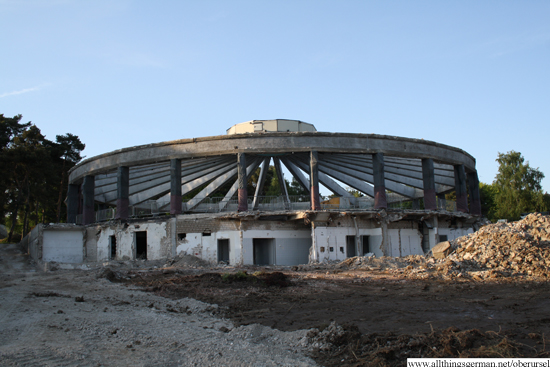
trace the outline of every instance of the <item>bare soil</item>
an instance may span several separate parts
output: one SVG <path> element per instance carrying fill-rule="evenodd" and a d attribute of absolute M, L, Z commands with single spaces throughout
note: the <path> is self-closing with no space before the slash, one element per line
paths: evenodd
<path fill-rule="evenodd" d="M 182 260 L 165 265 L 152 262 L 114 264 L 108 268 L 89 271 L 62 271 L 38 272 L 14 245 L 0 245 L 0 366 L 119 366 L 239 366 L 243 365 L 268 366 L 403 366 L 408 357 L 550 357 L 547 340 L 550 333 L 550 283 L 541 278 L 513 277 L 480 278 L 472 277 L 437 277 L 435 272 L 425 279 L 414 278 L 405 269 L 350 269 L 332 265 L 290 267 L 211 267 Z"/>
<path fill-rule="evenodd" d="M 339 341 L 313 351 L 315 358 L 321 365 L 402 365 L 407 357 L 469 356 L 490 357 L 550 356 L 546 349 L 547 339 L 550 334 L 550 284 L 545 281 L 497 279 L 480 282 L 469 280 L 415 280 L 390 273 L 371 271 L 340 271 L 320 269 L 310 271 L 272 270 L 250 267 L 234 270 L 231 277 L 220 272 L 206 272 L 200 275 L 169 273 L 145 274 L 125 280 L 163 297 L 174 299 L 189 297 L 220 306 L 219 312 L 237 325 L 259 324 L 285 331 L 315 328 L 322 331 L 333 323 L 345 326 Z M 265 283 L 274 276 L 284 282 Z M 319 332 L 315 331 L 309 334 L 313 343 Z"/>

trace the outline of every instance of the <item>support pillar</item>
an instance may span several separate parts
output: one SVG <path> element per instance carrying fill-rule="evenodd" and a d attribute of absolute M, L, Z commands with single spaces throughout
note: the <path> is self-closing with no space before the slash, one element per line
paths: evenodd
<path fill-rule="evenodd" d="M 428 158 L 429 159 L 422 159 L 423 186 L 424 194 L 424 210 L 437 210 L 436 194 L 435 185 L 434 165 L 433 160 Z"/>
<path fill-rule="evenodd" d="M 95 182 L 95 176 L 89 175 L 84 177 L 82 186 L 83 202 L 83 219 L 82 221 L 84 225 L 90 224 L 95 222 L 95 215 L 94 206 L 95 200 L 94 196 Z"/>
<path fill-rule="evenodd" d="M 376 153 L 372 155 L 373 165 L 374 187 L 374 195 L 375 193 L 374 202 L 374 209 L 387 209 L 387 201 L 385 189 L 384 164 L 384 157 L 383 153 Z"/>
<path fill-rule="evenodd" d="M 477 171 L 467 173 L 469 190 L 470 198 L 470 213 L 474 215 L 481 215 L 481 206 L 479 186 L 479 181 Z"/>
<path fill-rule="evenodd" d="M 67 201 L 67 223 L 76 223 L 76 217 L 78 213 L 79 201 L 79 185 L 73 184 L 68 184 Z"/>
<path fill-rule="evenodd" d="M 266 179 L 270 161 L 271 161 L 271 157 L 267 157 L 269 158 L 265 158 L 262 164 L 261 168 L 256 187 L 256 189 L 253 202 L 253 210 L 257 210 L 259 206 L 259 198 L 262 192 L 263 192 L 264 184 Z"/>
<path fill-rule="evenodd" d="M 170 202 L 170 214 L 175 215 L 182 213 L 182 199 L 181 176 L 181 159 L 171 159 L 170 164 L 171 181 Z"/>
<path fill-rule="evenodd" d="M 246 160 L 245 153 L 238 153 L 237 157 L 238 173 L 238 211 L 248 211 L 247 185 Z"/>
<path fill-rule="evenodd" d="M 318 151 L 311 151 L 310 154 L 310 192 L 311 210 L 321 210 L 319 191 L 319 182 L 318 159 Z"/>
<path fill-rule="evenodd" d="M 468 202 L 466 181 L 466 177 L 464 165 L 454 165 L 455 186 L 456 198 L 457 211 L 468 213 Z"/>
<path fill-rule="evenodd" d="M 125 166 L 120 166 L 117 170 L 117 205 L 115 218 L 125 220 L 128 218 L 129 214 L 129 167 Z"/>

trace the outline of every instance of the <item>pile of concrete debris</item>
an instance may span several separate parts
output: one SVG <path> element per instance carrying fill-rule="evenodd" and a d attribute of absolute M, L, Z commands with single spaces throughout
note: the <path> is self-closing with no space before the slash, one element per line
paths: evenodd
<path fill-rule="evenodd" d="M 488 270 L 490 275 L 497 276 L 524 275 L 538 277 L 548 277 L 550 268 L 550 217 L 538 214 L 531 214 L 519 221 L 511 223 L 498 223 L 485 226 L 475 233 L 456 239 L 451 245 L 455 251 L 447 257 L 446 262 L 453 262 L 452 267 L 456 270 L 464 269 L 469 271 Z"/>
<path fill-rule="evenodd" d="M 538 214 L 531 214 L 519 221 L 511 223 L 499 223 L 486 225 L 476 232 L 467 236 L 461 237 L 453 241 L 439 244 L 434 250 L 433 256 L 409 256 L 402 258 L 375 258 L 359 257 L 347 259 L 336 266 L 340 268 L 381 270 L 399 275 L 404 275 L 410 278 L 418 278 L 423 279 L 437 277 L 448 279 L 453 279 L 462 277 L 475 279 L 509 277 L 510 276 L 546 278 L 550 276 L 550 217 Z"/>

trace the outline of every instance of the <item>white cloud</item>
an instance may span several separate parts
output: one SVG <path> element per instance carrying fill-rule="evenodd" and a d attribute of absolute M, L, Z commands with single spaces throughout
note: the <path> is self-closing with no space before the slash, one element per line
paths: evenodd
<path fill-rule="evenodd" d="M 41 86 L 37 86 L 16 91 L 8 92 L 1 94 L 0 93 L 0 98 L 27 93 L 36 91 L 40 90 L 43 86 L 42 84 Z"/>

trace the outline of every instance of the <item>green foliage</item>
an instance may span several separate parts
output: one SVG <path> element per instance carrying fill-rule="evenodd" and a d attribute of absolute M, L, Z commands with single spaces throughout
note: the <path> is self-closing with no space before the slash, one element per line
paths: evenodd
<path fill-rule="evenodd" d="M 511 151 L 505 154 L 500 152 L 496 160 L 499 164 L 499 169 L 493 184 L 495 191 L 494 199 L 495 207 L 495 212 L 494 217 L 498 219 L 519 220 L 521 213 L 547 210 L 545 199 L 542 189 L 541 182 L 544 177 L 543 173 L 537 169 L 531 168 L 519 152 Z"/>
<path fill-rule="evenodd" d="M 350 187 L 347 187 L 346 190 L 347 191 L 355 197 L 357 198 L 362 197 L 364 197 L 364 194 L 361 192 L 357 190 Z"/>
<path fill-rule="evenodd" d="M 80 153 L 85 147 L 77 136 L 70 134 L 58 135 L 55 142 L 46 139 L 37 126 L 30 123 L 20 124 L 21 114 L 9 119 L 0 113 L 0 224 L 4 223 L 8 225 L 10 230 L 8 240 L 11 241 L 14 233 L 26 234 L 35 224 L 42 222 L 58 222 L 66 216 L 66 209 L 62 202 L 67 190 L 67 173 L 81 158 Z"/>
<path fill-rule="evenodd" d="M 480 182 L 479 187 L 480 193 L 481 209 L 482 215 L 492 221 L 499 219 L 495 217 L 495 198 L 497 191 L 497 187 L 493 184 L 487 184 Z"/>

